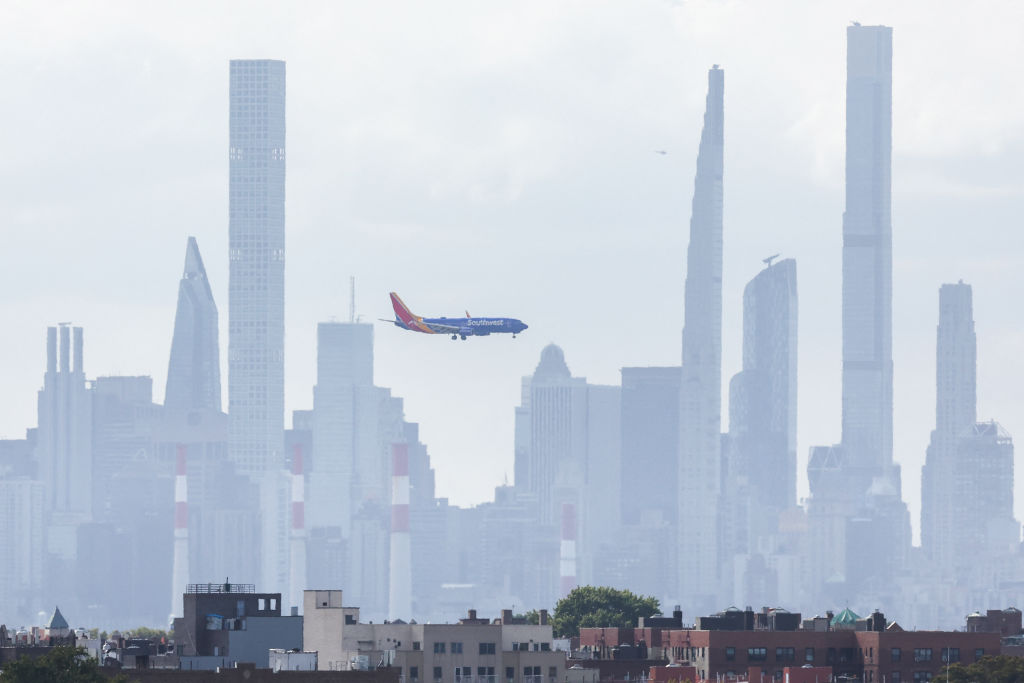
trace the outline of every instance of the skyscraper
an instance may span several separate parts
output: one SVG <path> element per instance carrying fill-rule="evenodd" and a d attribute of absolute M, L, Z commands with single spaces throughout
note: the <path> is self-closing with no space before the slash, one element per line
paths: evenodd
<path fill-rule="evenodd" d="M 875 477 L 888 476 L 899 489 L 899 472 L 893 466 L 892 259 L 891 255 L 892 33 L 891 27 L 854 25 L 847 28 L 848 47 L 846 117 L 846 208 L 843 216 L 842 375 L 842 444 L 848 459 L 852 484 L 864 492 Z"/>
<path fill-rule="evenodd" d="M 769 545 L 763 541 L 777 534 L 780 512 L 797 504 L 797 261 L 786 258 L 763 269 L 743 290 L 743 369 L 733 377 L 729 385 L 729 435 L 723 480 L 727 488 L 722 497 L 729 502 L 722 506 L 723 565 L 729 566 L 734 556 L 760 552 Z"/>
<path fill-rule="evenodd" d="M 220 367 L 218 341 L 218 314 L 196 239 L 190 236 L 187 243 L 184 270 L 180 285 L 168 371 L 164 405 L 168 411 L 188 411 L 204 409 L 221 410 Z"/>
<path fill-rule="evenodd" d="M 685 289 L 685 312 L 682 342 L 682 370 L 680 412 L 679 507 L 679 596 L 698 609 L 710 609 L 718 589 L 718 507 L 720 487 L 721 423 L 721 362 L 723 211 L 724 71 L 716 65 L 709 71 L 706 108 L 698 155 L 691 217 Z"/>
<path fill-rule="evenodd" d="M 63 325 L 47 329 L 47 366 L 43 387 L 38 396 L 38 418 L 39 424 L 36 458 L 39 464 L 40 478 L 45 488 L 47 509 L 49 513 L 78 515 L 84 521 L 92 516 L 92 402 L 86 387 L 83 363 L 83 328 Z M 74 536 L 63 538 L 63 549 L 73 556 Z"/>
<path fill-rule="evenodd" d="M 777 512 L 796 504 L 797 313 L 796 262 L 792 259 L 786 259 L 766 267 L 746 285 L 743 301 L 743 370 L 733 377 L 730 386 L 730 449 L 736 456 L 730 467 L 746 474 L 756 490 L 763 520 L 765 504 Z"/>
<path fill-rule="evenodd" d="M 958 573 L 975 572 L 986 564 L 986 559 L 999 554 L 1019 553 L 1020 541 L 1020 525 L 1013 517 L 1014 450 L 1011 435 L 995 421 L 976 423 L 962 433 L 957 443 L 956 461 L 952 481 L 955 494 L 948 502 L 955 520 L 951 533 L 955 568 Z"/>
<path fill-rule="evenodd" d="M 373 392 L 373 325 L 357 323 L 324 322 L 317 325 L 317 383 L 314 388 L 313 435 L 313 461 L 311 465 L 307 509 L 310 527 L 338 526 L 347 539 L 351 526 L 351 517 L 360 501 L 353 501 L 357 462 L 356 451 L 359 446 L 358 432 L 376 432 L 376 424 L 370 421 L 371 412 L 357 410 L 360 400 Z M 364 478 L 370 478 L 371 472 L 361 472 Z"/>
<path fill-rule="evenodd" d="M 253 475 L 283 467 L 284 395 L 285 152 L 285 62 L 271 60 L 232 60 L 230 64 L 229 229 L 229 455 L 241 472 Z"/>
<path fill-rule="evenodd" d="M 952 500 L 954 495 L 953 482 L 956 467 L 957 441 L 976 422 L 976 340 L 972 310 L 972 288 L 962 282 L 955 284 L 943 284 L 939 292 L 939 321 L 937 329 L 936 364 L 936 426 L 931 436 L 922 473 L 921 539 L 923 548 L 933 563 L 948 572 L 951 568 L 953 556 L 953 533 Z"/>
<path fill-rule="evenodd" d="M 678 515 L 678 476 L 680 368 L 676 367 L 625 367 L 621 369 L 621 452 L 620 465 L 622 522 L 628 524 L 639 524 L 643 518 L 659 517 L 673 529 Z"/>

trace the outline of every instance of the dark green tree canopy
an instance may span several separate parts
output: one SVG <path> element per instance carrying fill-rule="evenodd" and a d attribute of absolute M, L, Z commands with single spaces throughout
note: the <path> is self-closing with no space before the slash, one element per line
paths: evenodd
<path fill-rule="evenodd" d="M 107 683 L 111 681 L 127 681 L 127 677 L 119 676 L 111 679 L 100 673 L 98 662 L 86 655 L 84 649 L 67 646 L 55 647 L 42 657 L 34 658 L 23 656 L 17 660 L 4 665 L 3 671 L 0 675 L 0 683 Z"/>
<path fill-rule="evenodd" d="M 956 664 L 949 667 L 948 672 L 948 679 L 946 669 L 942 670 L 932 679 L 932 683 L 971 683 L 975 682 L 996 683 L 1024 683 L 1024 658 L 1005 655 L 986 656 L 967 666 Z"/>
<path fill-rule="evenodd" d="M 623 628 L 636 627 L 639 617 L 649 617 L 660 613 L 659 601 L 653 597 L 637 595 L 628 590 L 620 590 L 608 587 L 581 586 L 574 589 L 564 598 L 556 604 L 552 621 L 555 636 L 566 637 L 578 636 L 581 627 L 614 627 Z"/>

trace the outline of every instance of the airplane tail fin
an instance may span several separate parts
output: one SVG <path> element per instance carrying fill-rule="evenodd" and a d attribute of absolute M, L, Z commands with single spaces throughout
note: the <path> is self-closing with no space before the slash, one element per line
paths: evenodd
<path fill-rule="evenodd" d="M 391 292 L 390 296 L 395 313 L 399 320 L 408 326 L 420 321 L 421 317 L 414 314 L 409 309 L 395 292 Z"/>

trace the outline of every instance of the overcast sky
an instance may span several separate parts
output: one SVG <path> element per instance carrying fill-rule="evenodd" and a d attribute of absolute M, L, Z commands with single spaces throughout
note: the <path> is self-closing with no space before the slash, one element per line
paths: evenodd
<path fill-rule="evenodd" d="M 461 505 L 484 501 L 513 469 L 513 416 L 522 376 L 532 373 L 544 344 L 559 343 L 575 376 L 617 385 L 622 366 L 679 364 L 687 232 L 708 67 L 717 62 L 725 69 L 725 233 L 723 386 L 740 366 L 742 288 L 771 253 L 797 258 L 800 299 L 799 490 L 805 495 L 806 449 L 840 437 L 840 288 L 844 158 L 845 28 L 851 21 L 894 26 L 893 246 L 896 459 L 903 465 L 904 492 L 917 528 L 921 464 L 934 420 L 935 334 L 938 286 L 961 279 L 973 285 L 978 339 L 979 418 L 994 418 L 1024 440 L 1024 237 L 1024 5 L 1018 2 L 667 2 L 654 0 L 467 2 L 3 2 L 0 6 L 0 223 L 3 239 L 0 274 L 0 435 L 15 439 L 36 423 L 35 401 L 45 367 L 45 327 L 63 320 L 85 326 L 87 375 L 150 374 L 162 402 L 177 290 L 188 234 L 197 236 L 221 314 L 222 360 L 227 346 L 228 61 L 234 57 L 287 60 L 287 116 L 286 417 L 313 404 L 316 322 L 348 316 L 348 276 L 357 277 L 357 310 L 368 320 L 392 315 L 386 292 L 396 289 L 417 314 L 513 315 L 531 325 L 523 336 L 460 340 L 411 334 L 376 322 L 376 381 L 400 396 L 432 454 L 440 494 Z"/>

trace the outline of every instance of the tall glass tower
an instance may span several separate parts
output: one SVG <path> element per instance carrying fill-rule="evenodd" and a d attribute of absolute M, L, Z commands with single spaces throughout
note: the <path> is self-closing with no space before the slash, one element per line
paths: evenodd
<path fill-rule="evenodd" d="M 284 393 L 285 152 L 285 62 L 272 60 L 232 60 L 230 64 L 229 297 L 229 455 L 240 472 L 254 475 L 283 466 Z"/>
<path fill-rule="evenodd" d="M 854 25 L 847 28 L 848 46 L 846 120 L 846 206 L 843 218 L 842 353 L 842 442 L 851 469 L 865 489 L 876 476 L 893 476 L 898 489 L 898 474 L 893 468 L 892 270 L 891 189 L 892 105 L 892 27 Z"/>
<path fill-rule="evenodd" d="M 679 562 L 680 598 L 700 610 L 714 608 L 719 579 L 718 548 L 718 509 L 720 489 L 721 445 L 721 359 L 723 228 L 724 71 L 716 65 L 709 71 L 705 115 L 698 153 L 687 256 L 680 409 L 679 514 L 680 557 L 687 559 Z"/>

